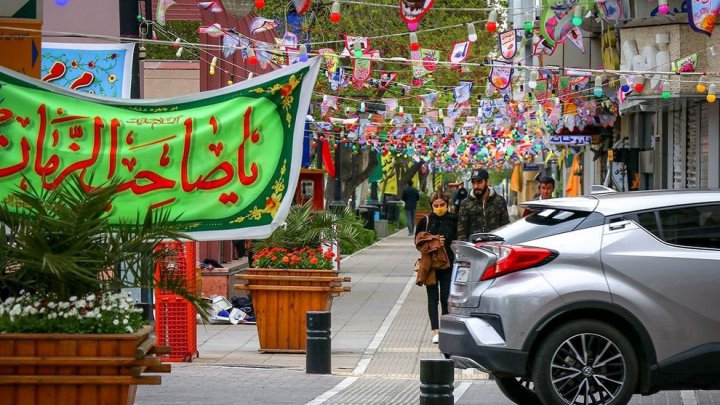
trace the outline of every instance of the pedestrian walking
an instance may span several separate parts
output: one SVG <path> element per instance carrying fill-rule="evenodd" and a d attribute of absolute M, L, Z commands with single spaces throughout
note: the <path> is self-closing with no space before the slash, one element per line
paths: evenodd
<path fill-rule="evenodd" d="M 404 209 L 405 211 L 408 229 L 408 235 L 415 235 L 415 214 L 418 201 L 420 197 L 419 191 L 413 187 L 413 180 L 409 180 L 405 189 L 402 194 L 401 198 L 404 203 Z"/>
<path fill-rule="evenodd" d="M 468 195 L 467 189 L 462 185 L 461 185 L 455 193 L 453 198 L 453 202 L 451 208 L 451 212 L 455 214 L 457 214 L 459 210 L 460 205 L 462 202 Z"/>
<path fill-rule="evenodd" d="M 552 194 L 553 194 L 555 187 L 555 181 L 552 177 L 548 176 L 542 176 L 538 179 L 539 187 L 539 192 L 533 200 L 545 200 L 553 198 Z M 537 211 L 526 208 L 523 213 L 523 217 L 524 217 L 533 213 Z"/>
<path fill-rule="evenodd" d="M 428 302 L 428 313 L 433 334 L 432 343 L 437 344 L 439 340 L 439 323 L 438 306 L 439 304 L 443 315 L 448 313 L 448 303 L 454 256 L 451 246 L 457 235 L 457 220 L 456 216 L 448 212 L 450 201 L 449 196 L 441 191 L 434 191 L 429 198 L 432 209 L 432 213 L 420 219 L 416 231 L 416 247 L 422 251 L 421 241 L 429 239 L 427 233 L 431 237 L 438 236 L 448 260 L 438 268 L 429 268 L 434 274 L 435 282 L 425 283 Z"/>
<path fill-rule="evenodd" d="M 487 170 L 483 169 L 474 169 L 471 173 L 472 192 L 469 195 L 460 205 L 458 217 L 457 238 L 462 241 L 469 241 L 471 235 L 475 233 L 487 233 L 507 224 L 510 222 L 507 208 L 507 204 L 504 198 L 498 194 L 490 187 L 489 174 Z"/>

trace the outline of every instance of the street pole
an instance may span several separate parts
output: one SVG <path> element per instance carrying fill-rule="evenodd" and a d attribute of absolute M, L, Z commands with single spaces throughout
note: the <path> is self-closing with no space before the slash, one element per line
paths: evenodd
<path fill-rule="evenodd" d="M 344 207 L 344 204 L 342 200 L 342 183 L 341 179 L 342 173 L 342 162 L 343 146 L 341 142 L 345 134 L 343 129 L 335 145 L 336 146 L 335 153 L 335 176 L 334 180 L 333 201 L 330 205 L 333 208 L 338 209 Z"/>

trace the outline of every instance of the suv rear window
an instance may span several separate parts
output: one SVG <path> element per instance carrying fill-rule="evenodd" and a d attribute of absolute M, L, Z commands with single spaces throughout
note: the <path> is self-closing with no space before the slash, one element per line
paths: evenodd
<path fill-rule="evenodd" d="M 601 214 L 582 211 L 574 211 L 558 209 L 545 209 L 534 214 L 523 218 L 493 232 L 492 233 L 501 237 L 509 244 L 523 243 L 532 240 L 551 236 L 571 231 L 577 228 L 587 220 L 594 223 L 602 224 L 603 218 Z"/>
<path fill-rule="evenodd" d="M 692 206 L 637 213 L 637 222 L 644 228 L 666 242 L 672 244 L 684 246 L 720 249 L 720 205 Z"/>

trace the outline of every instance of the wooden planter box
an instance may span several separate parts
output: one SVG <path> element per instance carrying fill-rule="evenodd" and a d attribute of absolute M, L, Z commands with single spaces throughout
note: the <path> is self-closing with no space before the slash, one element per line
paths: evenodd
<path fill-rule="evenodd" d="M 330 311 L 333 297 L 342 292 L 350 291 L 350 287 L 343 287 L 341 283 L 351 281 L 350 277 L 338 277 L 338 272 L 331 270 L 248 269 L 245 274 L 235 276 L 246 284 L 235 287 L 238 289 L 251 291 L 253 306 L 255 312 L 261 352 L 304 353 L 306 348 L 306 311 Z"/>
<path fill-rule="evenodd" d="M 153 328 L 148 326 L 133 334 L 42 334 L 18 333 L 0 334 L 0 403 L 29 405 L 38 404 L 134 404 L 136 389 L 139 384 L 160 385 L 160 376 L 143 376 L 143 372 L 170 372 L 170 364 L 161 364 L 160 358 L 154 355 L 168 352 L 169 348 L 154 346 L 156 339 L 148 337 Z"/>

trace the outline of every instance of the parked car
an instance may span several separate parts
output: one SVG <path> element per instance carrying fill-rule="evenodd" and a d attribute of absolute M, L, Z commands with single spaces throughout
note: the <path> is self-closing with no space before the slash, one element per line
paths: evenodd
<path fill-rule="evenodd" d="M 449 314 L 441 317 L 440 350 L 460 368 L 475 367 L 493 374 L 500 389 L 514 402 L 524 404 L 625 404 L 634 393 L 649 395 L 660 390 L 720 388 L 720 190 L 668 190 L 605 194 L 530 202 L 523 205 L 537 212 L 488 234 L 474 234 L 471 242 L 456 242 L 453 246 L 456 255 L 449 304 Z"/>

